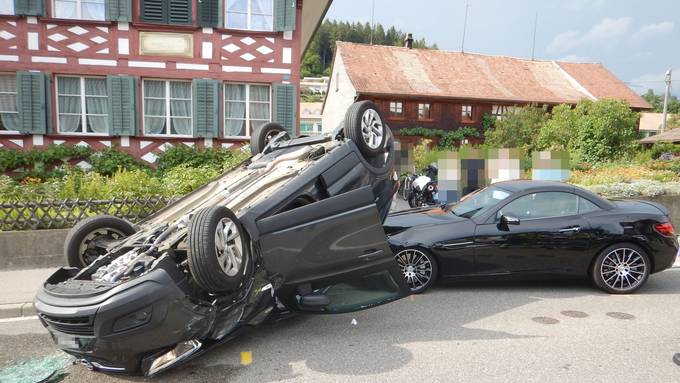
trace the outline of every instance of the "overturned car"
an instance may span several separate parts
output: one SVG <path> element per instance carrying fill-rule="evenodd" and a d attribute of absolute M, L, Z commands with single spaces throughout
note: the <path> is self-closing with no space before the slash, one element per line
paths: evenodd
<path fill-rule="evenodd" d="M 40 318 L 59 347 L 96 371 L 155 375 L 232 338 L 244 326 L 258 324 L 271 317 L 295 312 L 342 313 L 364 309 L 399 299 L 410 294 L 381 228 L 395 193 L 393 138 L 378 109 L 370 102 L 358 102 L 349 107 L 344 124 L 328 135 L 290 138 L 279 124 L 267 124 L 252 135 L 251 146 L 254 155 L 242 164 L 145 220 L 137 227 L 115 217 L 103 216 L 86 219 L 71 230 L 64 247 L 70 266 L 56 271 L 37 293 L 34 303 Z"/>

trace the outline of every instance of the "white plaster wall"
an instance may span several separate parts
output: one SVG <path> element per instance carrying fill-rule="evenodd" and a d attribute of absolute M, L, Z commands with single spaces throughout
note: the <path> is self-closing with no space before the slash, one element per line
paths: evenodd
<path fill-rule="evenodd" d="M 336 55 L 326 100 L 322 115 L 322 132 L 328 132 L 333 131 L 344 119 L 346 111 L 356 98 L 356 91 L 347 74 L 340 50 Z"/>

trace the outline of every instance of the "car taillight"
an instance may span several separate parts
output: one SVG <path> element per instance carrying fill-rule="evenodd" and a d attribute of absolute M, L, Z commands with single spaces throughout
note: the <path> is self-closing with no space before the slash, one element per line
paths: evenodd
<path fill-rule="evenodd" d="M 655 230 L 662 235 L 670 237 L 674 237 L 675 236 L 673 224 L 669 222 L 665 222 L 667 223 L 663 223 L 655 224 L 654 227 Z"/>

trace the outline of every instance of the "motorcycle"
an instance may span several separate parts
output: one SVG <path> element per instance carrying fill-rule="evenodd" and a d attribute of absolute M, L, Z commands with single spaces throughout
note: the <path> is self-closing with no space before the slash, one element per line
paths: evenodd
<path fill-rule="evenodd" d="M 409 177 L 409 183 L 405 186 L 404 190 L 407 202 L 411 208 L 436 205 L 439 203 L 437 182 L 438 170 L 435 163 L 429 165 L 426 171 L 426 175 L 419 175 L 413 176 L 412 181 Z"/>

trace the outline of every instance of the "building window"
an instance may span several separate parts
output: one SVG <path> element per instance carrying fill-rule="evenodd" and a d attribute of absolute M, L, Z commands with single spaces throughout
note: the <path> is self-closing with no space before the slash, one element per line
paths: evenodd
<path fill-rule="evenodd" d="M 0 131 L 18 131 L 19 127 L 19 116 L 17 108 L 17 89 L 16 76 L 12 74 L 0 74 Z"/>
<path fill-rule="evenodd" d="M 431 104 L 427 103 L 420 103 L 418 106 L 418 119 L 423 120 L 427 120 L 431 119 Z"/>
<path fill-rule="evenodd" d="M 391 114 L 395 116 L 399 116 L 399 117 L 403 115 L 403 103 L 401 102 L 393 102 L 395 101 L 391 102 L 390 103 L 389 109 Z"/>
<path fill-rule="evenodd" d="M 300 134 L 303 135 L 312 136 L 321 134 L 321 124 L 317 122 L 307 121 L 302 121 L 300 124 Z"/>
<path fill-rule="evenodd" d="M 0 1 L 0 15 L 14 15 L 14 1 L 8 0 L 10 1 L 5 0 L 7 1 Z"/>
<path fill-rule="evenodd" d="M 469 121 L 473 119 L 473 109 L 472 105 L 462 105 L 461 110 L 461 116 L 462 120 L 467 120 Z"/>
<path fill-rule="evenodd" d="M 105 78 L 58 76 L 56 77 L 58 120 L 58 133 L 67 133 L 86 134 L 90 133 L 103 134 L 108 133 L 108 100 L 107 83 Z"/>
<path fill-rule="evenodd" d="M 58 18 L 69 19 L 92 20 L 105 20 L 106 13 L 105 4 L 105 0 L 54 0 L 54 17 Z"/>
<path fill-rule="evenodd" d="M 226 13 L 225 24 L 226 28 L 252 30 L 269 31 L 273 31 L 273 0 L 226 0 Z"/>
<path fill-rule="evenodd" d="M 144 133 L 148 135 L 169 135 L 190 136 L 192 133 L 192 95 L 191 82 L 185 81 L 155 80 L 143 80 L 144 102 Z"/>
<path fill-rule="evenodd" d="M 507 106 L 503 105 L 492 105 L 492 115 L 496 117 L 496 119 L 502 119 L 503 115 L 507 112 L 508 108 Z"/>
<path fill-rule="evenodd" d="M 224 85 L 225 114 L 224 133 L 225 137 L 249 137 L 252 131 L 271 121 L 271 89 L 269 85 L 244 84 L 230 84 L 228 83 Z"/>

